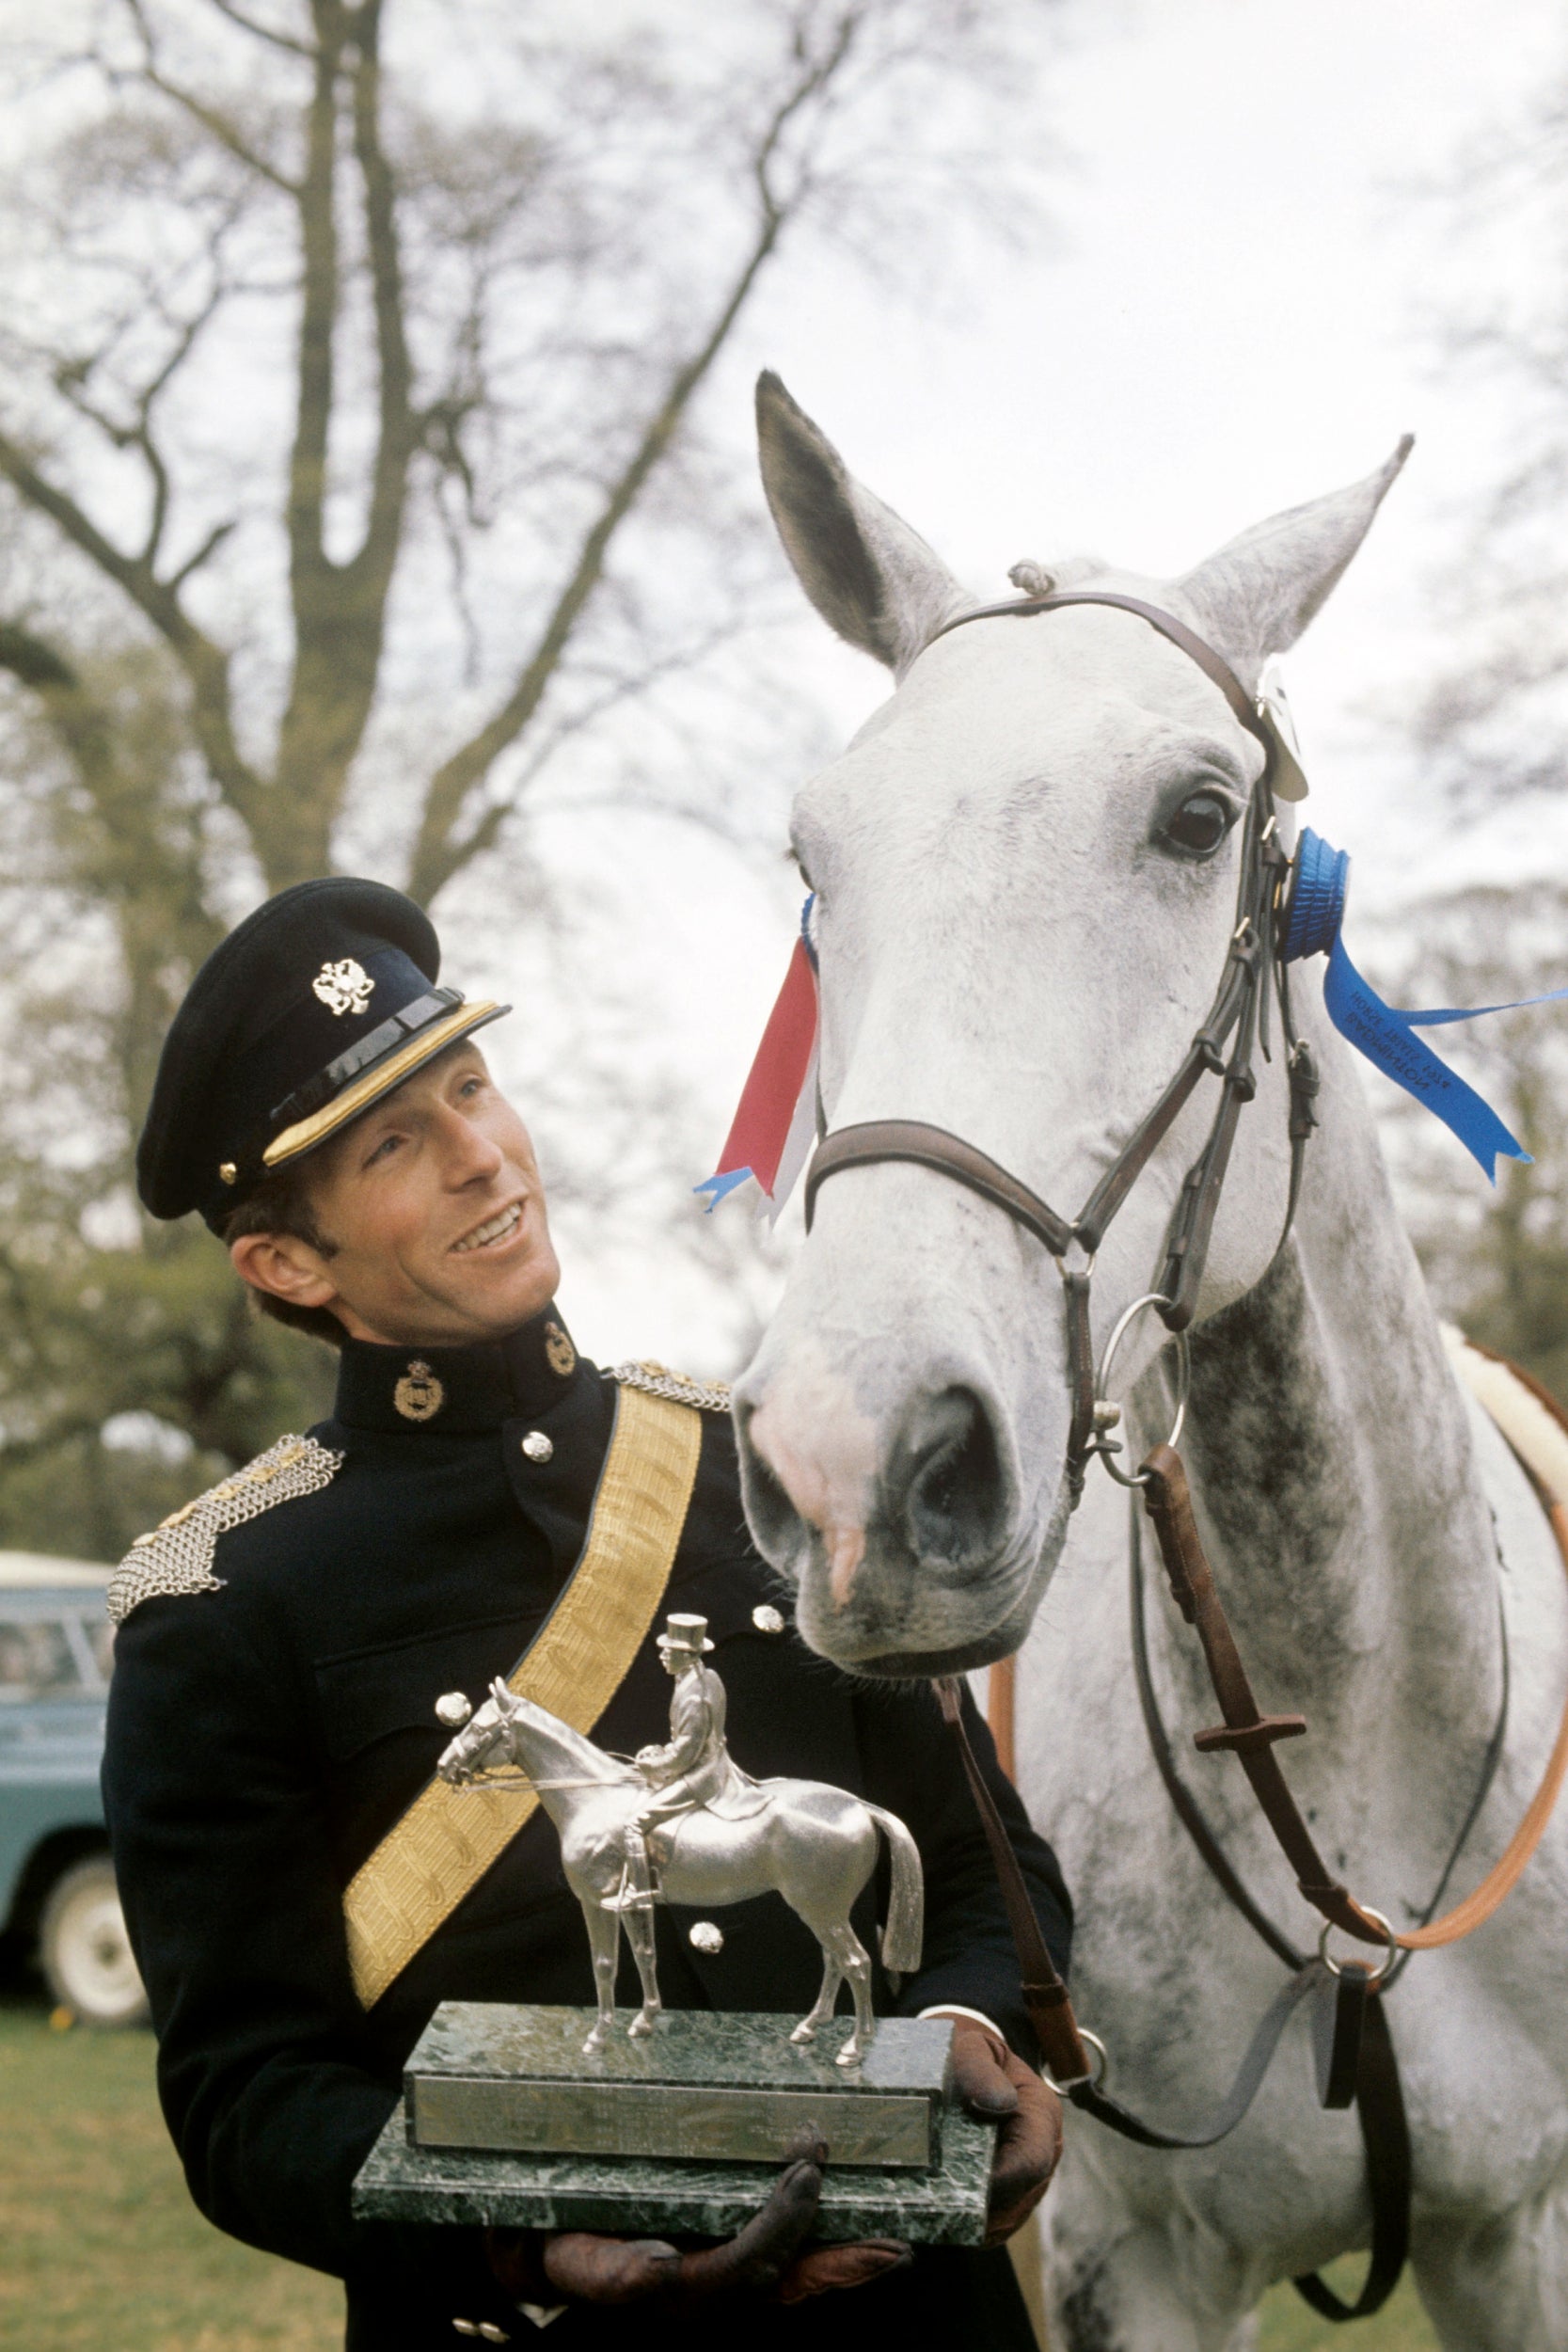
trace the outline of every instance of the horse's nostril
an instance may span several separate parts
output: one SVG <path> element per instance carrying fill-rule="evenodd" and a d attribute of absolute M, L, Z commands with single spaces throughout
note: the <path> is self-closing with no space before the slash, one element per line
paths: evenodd
<path fill-rule="evenodd" d="M 991 1419 L 980 1398 L 968 1389 L 955 1387 L 926 1402 L 913 1418 L 906 1444 L 905 1512 L 911 1548 L 919 1557 L 959 1566 L 983 1566 L 995 1550 L 1006 1504 L 1001 1456 Z"/>

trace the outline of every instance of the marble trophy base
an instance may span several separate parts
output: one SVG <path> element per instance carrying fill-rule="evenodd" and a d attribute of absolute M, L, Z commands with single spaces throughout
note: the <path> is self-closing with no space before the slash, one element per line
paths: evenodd
<path fill-rule="evenodd" d="M 538 2228 L 582 2228 L 634 2234 L 730 2235 L 756 2212 L 794 2137 L 808 2125 L 829 2143 L 817 2235 L 828 2240 L 890 2235 L 919 2243 L 982 2244 L 994 2129 L 966 2115 L 950 2095 L 950 2021 L 884 2019 L 862 2065 L 843 2070 L 832 2062 L 850 2027 L 842 2017 L 805 2048 L 788 2042 L 788 2019 L 768 2013 L 666 2012 L 649 2038 L 633 2043 L 622 2025 L 601 2053 L 582 2055 L 593 2011 L 505 2004 L 443 2003 L 406 2064 L 404 2097 L 355 2184 L 354 2211 L 362 2218 Z"/>

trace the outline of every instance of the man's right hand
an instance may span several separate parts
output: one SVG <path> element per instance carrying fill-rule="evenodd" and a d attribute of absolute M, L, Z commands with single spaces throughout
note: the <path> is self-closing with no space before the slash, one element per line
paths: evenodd
<path fill-rule="evenodd" d="M 541 2303 L 575 2300 L 614 2305 L 658 2296 L 680 2308 L 705 2302 L 714 2296 L 746 2287 L 790 2304 L 821 2293 L 862 2285 L 909 2264 L 910 2249 L 895 2239 L 806 2247 L 819 2201 L 826 2145 L 818 2141 L 803 2147 L 782 2173 L 766 2203 L 733 2239 L 687 2253 L 659 2239 L 626 2239 L 578 2231 L 545 2234 L 489 2232 L 486 2248 L 495 2275 L 518 2299 Z"/>

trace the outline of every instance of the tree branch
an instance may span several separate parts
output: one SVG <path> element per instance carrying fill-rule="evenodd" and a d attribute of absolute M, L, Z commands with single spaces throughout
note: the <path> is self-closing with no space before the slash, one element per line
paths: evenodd
<path fill-rule="evenodd" d="M 158 64 L 152 33 L 140 0 L 123 0 L 143 43 L 144 56 L 140 73 L 147 84 L 195 119 L 213 138 L 247 169 L 281 192 L 293 196 L 298 193 L 295 183 L 255 151 L 244 139 L 233 122 L 225 115 L 165 75 Z"/>
<path fill-rule="evenodd" d="M 170 576 L 167 584 L 171 594 L 175 594 L 199 569 L 206 564 L 237 527 L 236 519 L 231 518 L 215 525 L 196 550 L 177 571 Z"/>
<path fill-rule="evenodd" d="M 336 0 L 315 0 L 313 13 L 323 35 L 316 53 L 314 82 L 307 118 L 307 161 L 303 180 L 295 190 L 303 259 L 302 295 L 294 436 L 290 463 L 287 523 L 297 624 L 301 591 L 324 562 L 324 516 L 327 448 L 335 382 L 333 342 L 340 298 L 339 247 L 336 201 L 336 90 L 345 36 Z"/>
<path fill-rule="evenodd" d="M 8 671 L 23 684 L 39 692 L 74 689 L 80 684 L 75 671 L 53 647 L 18 624 L 0 623 L 0 669 Z"/>
<path fill-rule="evenodd" d="M 256 21 L 232 5 L 232 0 L 209 0 L 216 11 L 245 32 L 277 48 L 308 60 L 312 53 L 308 45 Z"/>
<path fill-rule="evenodd" d="M 379 33 L 382 0 L 362 0 L 356 13 L 357 69 L 354 85 L 354 146 L 363 183 L 367 242 L 372 278 L 379 379 L 378 433 L 366 537 L 353 566 L 384 597 L 390 580 L 401 533 L 409 463 L 418 441 L 419 426 L 411 408 L 412 373 L 406 340 L 395 185 L 382 145 L 380 124 L 381 88 Z"/>
<path fill-rule="evenodd" d="M 41 475 L 17 443 L 0 432 L 0 469 L 27 504 L 49 517 L 67 538 L 126 594 L 176 654 L 190 686 L 192 725 L 214 782 L 244 822 L 254 832 L 261 816 L 263 797 L 261 780 L 241 754 L 233 729 L 228 655 L 186 615 L 171 584 L 159 580 L 145 558 L 129 556 L 114 545 L 69 494 Z"/>
<path fill-rule="evenodd" d="M 555 600 L 537 643 L 503 705 L 434 775 L 428 790 L 410 868 L 409 892 L 427 905 L 449 880 L 494 839 L 510 803 L 495 803 L 462 839 L 456 832 L 467 794 L 532 721 L 578 619 L 602 577 L 611 541 L 679 429 L 695 394 L 716 361 L 792 214 L 806 194 L 810 180 L 803 163 L 793 192 L 782 196 L 773 184 L 773 169 L 786 129 L 807 103 L 829 87 L 849 54 L 862 22 L 861 8 L 847 8 L 824 56 L 807 63 L 765 126 L 751 167 L 759 213 L 756 233 L 703 342 L 673 373 L 626 468 L 613 483 Z"/>
<path fill-rule="evenodd" d="M 384 646 L 386 608 L 402 542 L 409 469 L 418 440 L 404 320 L 395 184 L 381 144 L 380 0 L 363 0 L 350 12 L 332 0 L 315 0 L 323 44 L 310 113 L 309 164 L 299 206 L 306 257 L 304 321 L 300 346 L 298 425 L 291 484 L 291 581 L 296 652 L 289 700 L 280 727 L 276 794 L 279 830 L 269 869 L 277 879 L 299 860 L 309 872 L 325 863 L 333 823 L 374 701 Z M 379 380 L 377 431 L 364 534 L 356 554 L 342 564 L 329 561 L 324 544 L 325 469 L 335 390 L 331 344 L 341 304 L 336 207 L 337 84 L 351 48 L 352 141 L 362 186 Z"/>

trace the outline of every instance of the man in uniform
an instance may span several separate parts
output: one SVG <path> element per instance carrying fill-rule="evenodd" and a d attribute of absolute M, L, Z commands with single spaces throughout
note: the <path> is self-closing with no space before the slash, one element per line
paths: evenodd
<path fill-rule="evenodd" d="M 350 2352 L 450 2352 L 465 2339 L 629 2346 L 667 2313 L 687 2332 L 745 2327 L 752 2345 L 844 2345 L 880 2327 L 905 2344 L 1029 2345 L 1027 2321 L 1004 2251 L 812 2246 L 819 2152 L 804 2152 L 740 2237 L 720 2248 L 358 2222 L 350 2186 L 396 2103 L 403 2061 L 441 1998 L 592 2003 L 590 1954 L 548 1820 L 519 1802 L 486 1850 L 469 1811 L 456 1835 L 434 1767 L 446 1739 L 433 1702 L 502 1676 L 606 1746 L 630 1753 L 659 1730 L 664 1685 L 653 1629 L 673 1610 L 708 1621 L 748 1772 L 814 1777 L 865 1795 L 908 1822 L 927 1881 L 926 1959 L 897 1996 L 878 1972 L 879 2008 L 954 2014 L 958 2090 L 1000 2125 L 991 2206 L 997 2249 L 1043 2194 L 1059 2145 L 1059 2110 L 1038 2077 L 1006 1916 L 968 1790 L 927 1688 L 854 1682 L 803 1648 L 743 1523 L 725 1393 L 644 1365 L 601 1373 L 579 1357 L 552 1302 L 559 1273 L 530 1136 L 489 1076 L 474 1034 L 506 1009 L 441 986 L 435 930 L 410 900 L 375 883 L 334 879 L 299 885 L 261 906 L 208 959 L 169 1032 L 137 1161 L 141 1199 L 157 1217 L 200 1211 L 266 1309 L 341 1349 L 333 1416 L 304 1437 L 288 1437 L 134 1546 L 110 1592 L 119 1631 L 103 1785 L 120 1894 L 158 2031 L 160 2095 L 197 2203 L 223 2230 L 345 2280 Z M 815 1994 L 820 1957 L 806 1930 L 772 1897 L 730 1908 L 720 1954 L 677 1909 L 657 1911 L 660 1984 L 671 2006 L 801 2012 Z M 969 1728 L 1015 1840 L 1044 1932 L 1065 1967 L 1071 1915 L 1053 1859 L 1029 1825 L 972 1709 Z"/>

